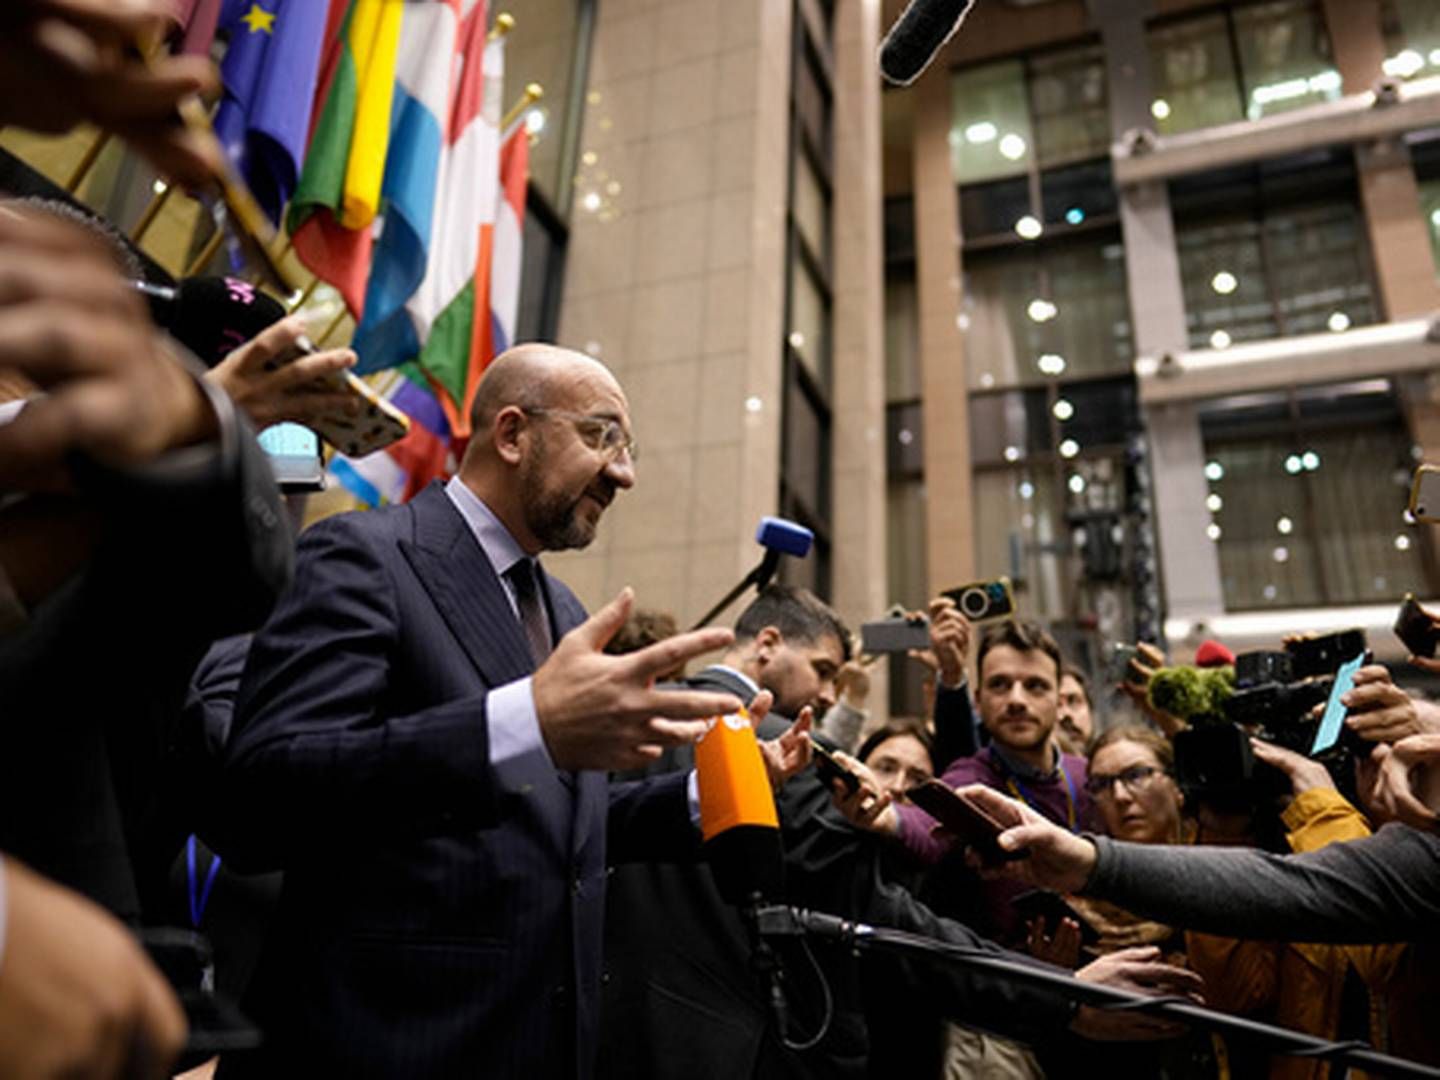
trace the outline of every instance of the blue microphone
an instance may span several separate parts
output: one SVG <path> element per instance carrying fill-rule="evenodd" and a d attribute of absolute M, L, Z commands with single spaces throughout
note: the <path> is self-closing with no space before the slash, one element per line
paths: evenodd
<path fill-rule="evenodd" d="M 692 630 L 705 627 L 740 595 L 749 586 L 754 585 L 758 592 L 767 586 L 776 572 L 782 555 L 803 558 L 809 555 L 815 537 L 811 530 L 787 519 L 766 516 L 761 519 L 755 539 L 766 551 L 762 561 L 693 626 Z"/>

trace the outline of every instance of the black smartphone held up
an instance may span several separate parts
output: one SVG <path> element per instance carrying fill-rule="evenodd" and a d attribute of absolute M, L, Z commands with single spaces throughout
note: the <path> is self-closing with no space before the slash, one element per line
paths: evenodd
<path fill-rule="evenodd" d="M 832 751 L 823 745 L 812 735 L 807 734 L 813 754 L 813 762 L 818 773 L 827 784 L 837 780 L 843 783 L 849 793 L 853 794 L 860 789 L 860 779 L 851 769 L 837 758 Z"/>
<path fill-rule="evenodd" d="M 1012 900 L 1012 905 L 1027 924 L 1037 918 L 1042 920 L 1046 935 L 1053 937 L 1061 921 L 1067 918 L 1075 922 L 1079 926 L 1082 946 L 1092 946 L 1098 943 L 1100 935 L 1096 929 L 1088 922 L 1058 893 L 1045 889 L 1033 889 L 1020 894 Z"/>
<path fill-rule="evenodd" d="M 897 617 L 863 623 L 861 627 L 862 647 L 864 652 L 869 654 L 892 653 L 928 649 L 930 644 L 928 619 L 920 618 L 912 619 Z"/>
<path fill-rule="evenodd" d="M 972 800 L 947 786 L 941 781 L 932 779 L 907 790 L 906 794 L 910 801 L 928 813 L 978 853 L 986 863 L 993 864 L 1027 858 L 1030 854 L 1029 849 L 1005 850 L 998 845 L 998 838 L 1007 828 Z"/>
<path fill-rule="evenodd" d="M 1395 634 L 1416 657 L 1434 658 L 1440 639 L 1440 622 L 1420 605 L 1413 594 L 1406 593 L 1393 628 Z"/>

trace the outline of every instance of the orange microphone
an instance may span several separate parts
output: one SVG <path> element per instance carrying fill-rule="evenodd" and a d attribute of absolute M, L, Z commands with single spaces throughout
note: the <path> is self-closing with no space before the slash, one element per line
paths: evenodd
<path fill-rule="evenodd" d="M 739 713 L 713 718 L 707 733 L 694 745 L 702 836 L 705 850 L 720 895 L 730 903 L 746 905 L 761 899 L 779 900 L 783 894 L 783 856 L 776 807 L 767 772 L 747 711 L 742 708 Z"/>

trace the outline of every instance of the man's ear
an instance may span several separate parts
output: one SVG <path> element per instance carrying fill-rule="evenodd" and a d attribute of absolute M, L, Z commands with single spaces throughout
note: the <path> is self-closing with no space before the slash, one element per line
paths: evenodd
<path fill-rule="evenodd" d="M 518 406 L 506 406 L 497 413 L 489 434 L 494 443 L 496 454 L 503 461 L 511 465 L 518 465 L 524 454 L 524 439 L 523 434 L 526 428 L 526 417 L 524 411 Z"/>
<path fill-rule="evenodd" d="M 778 628 L 772 625 L 763 628 L 757 633 L 754 639 L 754 653 L 763 662 L 770 660 L 783 642 L 783 636 Z"/>

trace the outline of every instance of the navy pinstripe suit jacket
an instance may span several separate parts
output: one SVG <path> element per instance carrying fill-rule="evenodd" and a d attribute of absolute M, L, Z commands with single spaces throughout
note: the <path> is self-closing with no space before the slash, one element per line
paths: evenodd
<path fill-rule="evenodd" d="M 521 628 L 487 559 L 439 484 L 404 506 L 326 519 L 302 536 L 295 585 L 254 642 L 243 679 L 223 774 L 221 852 L 237 864 L 287 871 L 279 913 L 244 1005 L 268 1034 L 266 1050 L 222 1065 L 222 1075 L 371 1077 L 590 1076 L 596 1040 L 608 820 L 610 860 L 649 855 L 692 856 L 698 844 L 686 810 L 684 776 L 638 785 L 609 785 L 602 773 L 580 773 L 572 788 L 552 773 L 519 794 L 499 790 L 488 763 L 486 692 L 530 673 L 532 665 Z M 586 614 L 572 592 L 547 575 L 543 585 L 557 637 L 580 623 Z"/>

